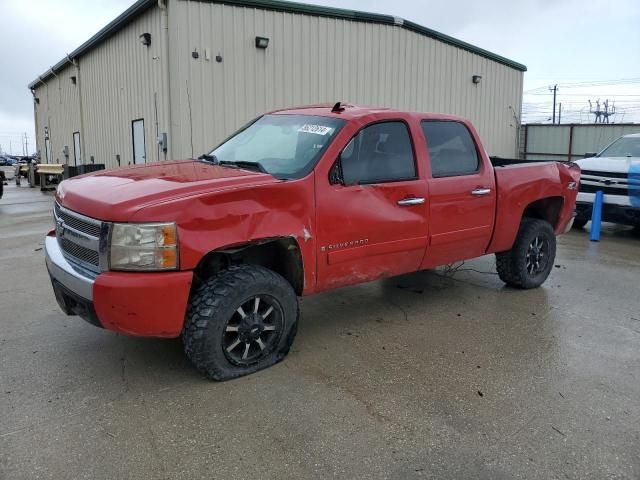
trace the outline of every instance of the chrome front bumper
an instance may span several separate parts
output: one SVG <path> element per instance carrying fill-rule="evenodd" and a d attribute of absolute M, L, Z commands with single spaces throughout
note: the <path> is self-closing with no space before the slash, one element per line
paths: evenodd
<path fill-rule="evenodd" d="M 93 301 L 93 289 L 95 278 L 90 272 L 84 272 L 78 267 L 71 265 L 64 256 L 55 236 L 46 236 L 44 245 L 46 264 L 51 278 L 59 283 L 78 296 L 90 301 Z"/>

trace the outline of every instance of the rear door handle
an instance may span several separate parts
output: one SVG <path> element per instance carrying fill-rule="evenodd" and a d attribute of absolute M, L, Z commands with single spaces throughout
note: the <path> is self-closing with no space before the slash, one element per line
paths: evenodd
<path fill-rule="evenodd" d="M 477 188 L 471 191 L 471 193 L 472 195 L 477 196 L 482 196 L 487 195 L 491 193 L 491 189 L 489 188 Z"/>
<path fill-rule="evenodd" d="M 410 197 L 397 201 L 397 204 L 401 206 L 410 206 L 424 204 L 425 202 L 425 198 L 417 197 Z"/>

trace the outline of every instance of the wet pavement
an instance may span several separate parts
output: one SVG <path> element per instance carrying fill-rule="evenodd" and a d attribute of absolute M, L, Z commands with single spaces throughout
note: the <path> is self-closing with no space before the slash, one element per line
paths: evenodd
<path fill-rule="evenodd" d="M 52 196 L 11 184 L 0 205 L 0 479 L 249 478 L 481 478 L 640 479 L 640 235 L 606 224 L 601 243 L 589 243 L 587 231 L 573 231 L 560 238 L 556 266 L 546 284 L 538 290 L 520 291 L 504 287 L 494 273 L 493 256 L 467 262 L 456 271 L 442 269 L 351 287 L 303 299 L 300 329 L 292 351 L 283 363 L 255 375 L 224 383 L 211 383 L 198 375 L 183 356 L 181 342 L 123 337 L 91 326 L 76 317 L 63 316 L 54 300 L 42 256 L 43 235 L 51 228 Z"/>

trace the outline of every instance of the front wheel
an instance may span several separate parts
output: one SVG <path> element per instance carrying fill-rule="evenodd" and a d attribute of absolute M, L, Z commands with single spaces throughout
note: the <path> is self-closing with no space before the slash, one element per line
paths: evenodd
<path fill-rule="evenodd" d="M 552 227 L 547 221 L 531 218 L 524 218 L 520 226 L 514 245 L 510 251 L 496 254 L 496 266 L 500 279 L 509 285 L 524 289 L 529 289 L 538 287 L 547 279 L 553 267 L 556 251 L 556 238 Z"/>
<path fill-rule="evenodd" d="M 214 380 L 225 380 L 248 374 L 275 364 L 287 355 L 296 333 L 299 310 L 296 294 L 290 284 L 280 275 L 263 267 L 254 265 L 238 265 L 221 272 L 196 290 L 190 300 L 182 336 L 186 354 L 199 371 Z"/>

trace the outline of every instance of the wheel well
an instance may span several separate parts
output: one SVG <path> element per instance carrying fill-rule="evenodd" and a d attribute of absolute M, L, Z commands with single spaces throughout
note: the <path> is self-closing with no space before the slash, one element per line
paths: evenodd
<path fill-rule="evenodd" d="M 551 224 L 554 229 L 556 228 L 559 219 L 563 204 L 563 197 L 549 197 L 542 199 L 533 202 L 526 207 L 523 214 L 524 217 L 538 218 L 546 221 Z"/>
<path fill-rule="evenodd" d="M 248 264 L 259 265 L 272 270 L 284 277 L 292 286 L 297 295 L 301 295 L 304 285 L 304 275 L 302 258 L 299 246 L 295 239 L 287 237 L 261 240 L 242 245 L 209 252 L 201 260 L 195 270 L 195 287 L 217 273 L 231 265 L 240 264 Z"/>

